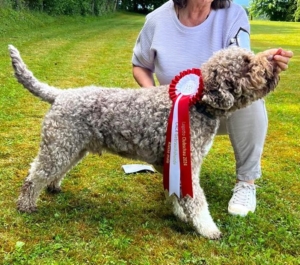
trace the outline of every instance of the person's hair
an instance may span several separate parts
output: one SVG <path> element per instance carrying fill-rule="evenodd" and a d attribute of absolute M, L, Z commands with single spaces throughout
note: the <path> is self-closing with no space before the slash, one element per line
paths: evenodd
<path fill-rule="evenodd" d="M 215 10 L 218 9 L 220 9 L 230 6 L 231 0 L 213 0 L 213 2 L 211 4 L 211 8 Z M 187 3 L 188 0 L 173 0 L 174 3 L 178 8 L 182 8 L 186 7 Z"/>

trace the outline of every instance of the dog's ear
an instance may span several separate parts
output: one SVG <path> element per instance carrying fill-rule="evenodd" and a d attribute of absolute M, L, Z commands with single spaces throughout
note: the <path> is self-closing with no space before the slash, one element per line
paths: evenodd
<path fill-rule="evenodd" d="M 227 90 L 217 89 L 213 89 L 215 90 L 210 90 L 205 92 L 201 100 L 214 108 L 227 110 L 228 109 L 229 109 L 233 106 L 234 102 L 234 98 L 232 94 Z"/>

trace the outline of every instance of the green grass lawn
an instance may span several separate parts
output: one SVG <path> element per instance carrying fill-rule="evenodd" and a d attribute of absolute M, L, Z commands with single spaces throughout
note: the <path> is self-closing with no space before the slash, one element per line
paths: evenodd
<path fill-rule="evenodd" d="M 63 193 L 56 195 L 43 193 L 38 204 L 39 212 L 32 214 L 22 214 L 16 211 L 15 203 L 22 183 L 27 174 L 29 166 L 37 152 L 39 145 L 41 122 L 49 106 L 26 91 L 14 79 L 7 48 L 8 44 L 13 44 L 19 49 L 26 63 L 39 79 L 52 85 L 64 88 L 95 84 L 111 87 L 137 87 L 131 72 L 131 58 L 133 45 L 144 21 L 144 16 L 120 13 L 101 18 L 57 18 L 0 10 L 0 205 L 0 263 L 5 264 L 189 264 L 260 264 L 300 264 L 300 99 L 300 23 L 252 21 L 252 48 L 256 52 L 272 47 L 280 47 L 293 50 L 295 55 L 290 64 L 289 71 L 282 73 L 280 84 L 275 92 L 266 98 L 269 117 L 269 131 L 262 160 L 263 176 L 257 183 L 260 187 L 257 194 L 258 202 L 257 212 L 244 218 L 230 216 L 227 212 L 227 206 L 235 180 L 235 169 L 233 153 L 227 136 L 217 136 L 214 145 L 203 165 L 201 182 L 207 196 L 212 216 L 224 234 L 220 241 L 212 241 L 199 236 L 187 225 L 177 221 L 164 201 L 161 174 L 145 174 L 125 175 L 120 165 L 134 162 L 107 153 L 100 157 L 91 154 L 69 173 L 63 183 Z"/>

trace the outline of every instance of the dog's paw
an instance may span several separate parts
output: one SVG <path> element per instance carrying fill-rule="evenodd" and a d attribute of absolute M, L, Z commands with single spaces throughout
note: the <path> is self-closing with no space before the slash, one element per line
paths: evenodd
<path fill-rule="evenodd" d="M 56 194 L 61 192 L 62 191 L 61 189 L 60 182 L 56 180 L 54 181 L 53 181 L 47 185 L 46 189 L 48 193 Z"/>
<path fill-rule="evenodd" d="M 62 190 L 60 187 L 48 186 L 46 190 L 47 190 L 48 193 L 55 194 L 60 193 Z"/>
<path fill-rule="evenodd" d="M 29 203 L 25 203 L 25 201 L 21 199 L 20 198 L 17 202 L 17 210 L 24 213 L 29 213 L 36 212 L 37 210 L 37 206 L 35 204 Z"/>
<path fill-rule="evenodd" d="M 18 204 L 17 206 L 17 210 L 23 213 L 32 213 L 37 211 L 37 207 L 35 206 L 26 206 L 22 205 L 22 206 Z"/>
<path fill-rule="evenodd" d="M 207 228 L 206 231 L 202 232 L 202 235 L 207 238 L 209 239 L 216 240 L 220 239 L 222 238 L 222 234 L 218 228 L 216 229 L 207 231 L 209 230 Z"/>
<path fill-rule="evenodd" d="M 207 225 L 203 227 L 204 226 L 199 226 L 195 227 L 195 228 L 198 233 L 206 238 L 214 240 L 220 239 L 222 236 L 222 234 L 215 224 L 216 223 L 210 223 L 212 224 L 207 224 Z"/>
<path fill-rule="evenodd" d="M 203 208 L 199 215 L 193 219 L 193 225 L 196 231 L 203 236 L 210 239 L 220 239 L 222 236 L 222 234 L 216 225 L 211 216 L 208 210 L 208 208 Z"/>

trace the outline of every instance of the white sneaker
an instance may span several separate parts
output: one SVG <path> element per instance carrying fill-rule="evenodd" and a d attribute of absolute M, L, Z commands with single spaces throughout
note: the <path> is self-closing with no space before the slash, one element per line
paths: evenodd
<path fill-rule="evenodd" d="M 253 184 L 248 183 L 243 181 L 239 181 L 235 186 L 233 190 L 233 195 L 229 202 L 228 208 L 228 212 L 233 215 L 245 216 L 250 212 L 254 212 L 256 207 L 256 186 Z"/>

